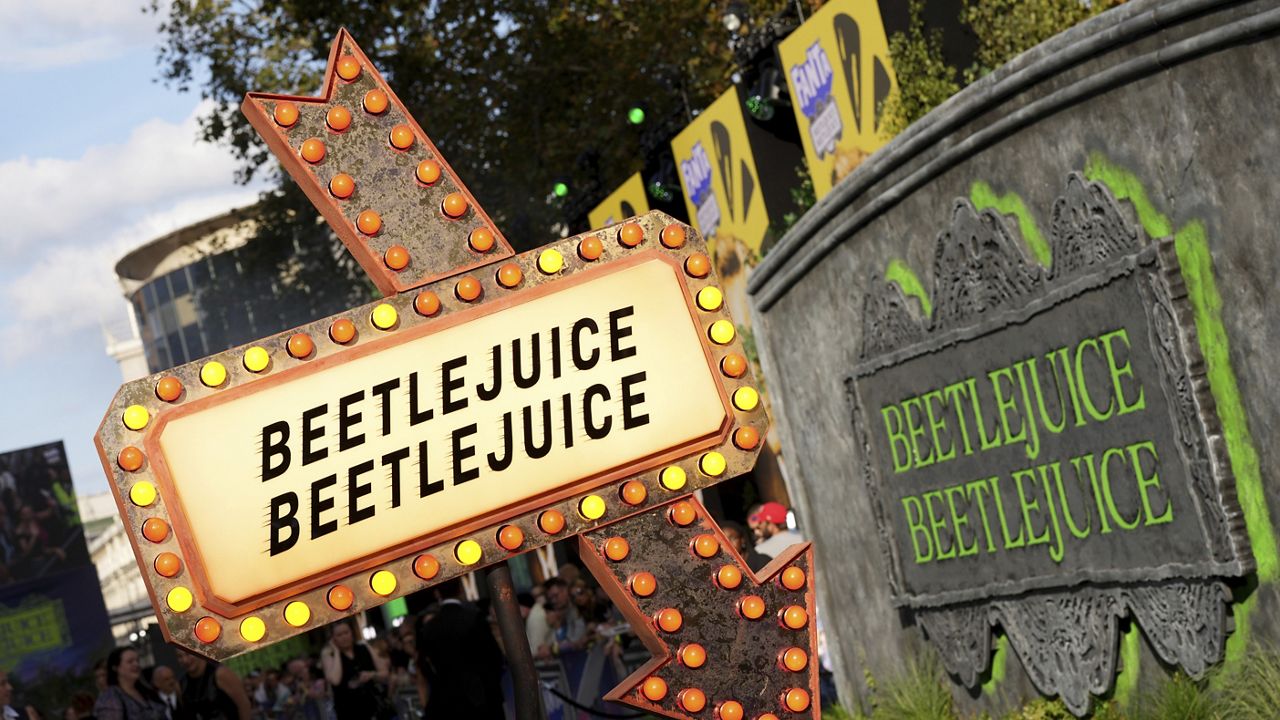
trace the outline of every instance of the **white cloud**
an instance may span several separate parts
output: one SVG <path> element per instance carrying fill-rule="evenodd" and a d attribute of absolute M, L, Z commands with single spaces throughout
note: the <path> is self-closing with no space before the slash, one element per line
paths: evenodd
<path fill-rule="evenodd" d="M 30 0 L 0 0 L 0 46 L 5 47 L 7 58 L 18 72 L 65 66 L 109 58 L 134 48 L 152 44 L 160 18 L 154 14 L 142 12 L 143 0 L 53 0 L 34 2 Z"/>
<path fill-rule="evenodd" d="M 5 224 L 0 228 L 0 303 L 7 311 L 0 318 L 0 331 L 12 340 L 0 354 L 0 364 L 10 364 L 39 345 L 44 348 L 102 323 L 116 325 L 127 310 L 113 271 L 116 263 L 126 252 L 173 230 L 257 199 L 258 188 L 237 186 L 232 176 L 237 163 L 225 149 L 196 141 L 196 117 L 206 107 L 202 104 L 181 124 L 152 120 L 136 128 L 125 143 L 92 147 L 76 160 L 24 158 L 0 164 L 0 186 L 6 189 L 0 201 Z"/>

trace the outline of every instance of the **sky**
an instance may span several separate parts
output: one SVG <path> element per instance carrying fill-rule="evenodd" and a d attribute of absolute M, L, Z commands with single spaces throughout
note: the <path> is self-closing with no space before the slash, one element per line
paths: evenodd
<path fill-rule="evenodd" d="M 0 46 L 6 47 L 6 104 L 0 112 L 0 209 L 6 219 L 0 229 L 0 452 L 57 440 L 65 442 L 77 492 L 83 496 L 108 490 L 92 438 L 122 379 L 118 365 L 106 352 L 103 327 L 127 327 L 128 307 L 114 275 L 114 265 L 127 252 L 182 226 L 255 201 L 260 188 L 238 185 L 233 177 L 237 164 L 229 149 L 199 141 L 197 123 L 202 107 L 198 92 L 182 94 L 159 83 L 157 16 L 142 13 L 143 0 L 0 0 Z"/>

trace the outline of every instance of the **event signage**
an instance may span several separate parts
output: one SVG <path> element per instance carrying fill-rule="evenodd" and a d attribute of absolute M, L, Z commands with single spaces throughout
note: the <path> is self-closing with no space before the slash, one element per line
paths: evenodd
<path fill-rule="evenodd" d="M 649 211 L 649 204 L 641 174 L 637 171 L 587 214 L 590 227 L 597 228 L 617 224 L 635 216 L 641 215 Z"/>
<path fill-rule="evenodd" d="M 1057 644 L 1026 628 L 1083 622 L 1079 607 L 1095 603 L 1108 609 L 1094 618 L 1105 628 L 1096 642 L 1114 644 L 1117 617 L 1132 613 L 1166 661 L 1198 674 L 1222 651 L 1225 597 L 1214 589 L 1218 578 L 1242 576 L 1254 567 L 1216 417 L 1172 241 L 1143 242 L 1102 188 L 1073 175 L 1056 208 L 1051 272 L 1025 262 L 999 216 L 958 201 L 951 228 L 937 239 L 932 318 L 917 320 L 897 287 L 880 283 L 865 300 L 863 356 L 847 382 L 867 480 L 887 553 L 893 599 L 914 611 L 954 672 L 972 684 L 987 665 L 990 617 L 1000 622 L 1046 693 L 1060 692 L 1075 709 L 1109 685 L 1113 667 L 1067 675 L 1090 678 L 1091 686 L 1054 687 L 1053 671 L 1026 659 L 1053 652 L 1063 666 L 1088 668 L 1114 654 L 1089 652 L 1087 645 Z M 1058 218 L 1091 218 L 1089 232 L 1076 232 Z M 1184 608 L 1172 617 L 1164 607 Z"/>
<path fill-rule="evenodd" d="M 752 251 L 758 251 L 768 229 L 769 217 L 736 85 L 725 92 L 672 140 L 671 144 L 689 214 L 695 226 L 713 249 L 721 242 L 737 242 Z"/>
<path fill-rule="evenodd" d="M 778 45 L 814 189 L 818 198 L 825 196 L 834 185 L 889 139 L 881 125 L 885 103 L 897 86 L 878 3 L 874 0 L 831 0 Z"/>
<path fill-rule="evenodd" d="M 751 469 L 769 426 L 766 413 L 704 242 L 694 230 L 656 212 L 515 255 L 345 30 L 331 49 L 323 97 L 315 98 L 249 93 L 242 107 L 247 116 L 388 298 L 127 384 L 118 392 L 98 432 L 98 448 L 167 639 L 217 660 L 258 648 L 552 542 L 582 535 L 583 554 L 653 563 L 648 584 L 598 570 L 602 584 L 664 607 L 640 616 L 635 603 L 622 608 L 658 657 L 610 696 L 671 717 L 694 717 L 710 701 L 752 713 L 816 713 L 816 668 L 813 664 L 811 550 L 799 545 L 763 573 L 753 574 L 688 494 Z M 676 684 L 688 680 L 670 642 L 715 633 L 696 618 L 707 603 L 736 607 L 769 596 L 787 646 L 707 646 L 703 660 L 736 670 L 718 698 Z M 671 530 L 702 528 L 696 543 L 652 544 L 624 520 L 640 516 Z M 707 576 L 664 572 L 663 554 L 697 557 Z M 791 648 L 807 660 L 786 668 L 771 660 Z M 720 568 L 737 582 L 710 583 Z M 630 538 L 645 554 L 629 556 Z"/>

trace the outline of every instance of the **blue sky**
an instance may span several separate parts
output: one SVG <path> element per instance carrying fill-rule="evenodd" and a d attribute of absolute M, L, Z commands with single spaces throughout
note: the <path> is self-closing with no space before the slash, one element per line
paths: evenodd
<path fill-rule="evenodd" d="M 129 312 L 112 272 L 115 262 L 128 251 L 177 228 L 254 200 L 257 191 L 234 183 L 235 162 L 227 149 L 198 142 L 195 119 L 201 110 L 199 94 L 181 94 L 158 83 L 156 17 L 141 13 L 142 0 L 64 0 L 36 3 L 25 0 L 0 0 L 0 46 L 6 47 L 6 87 L 12 100 L 0 113 L 0 249 L 0 398 L 0 451 L 56 440 L 65 441 L 78 493 L 102 492 L 108 488 L 92 443 L 93 434 L 122 379 L 116 363 L 106 354 L 102 327 L 122 327 Z"/>

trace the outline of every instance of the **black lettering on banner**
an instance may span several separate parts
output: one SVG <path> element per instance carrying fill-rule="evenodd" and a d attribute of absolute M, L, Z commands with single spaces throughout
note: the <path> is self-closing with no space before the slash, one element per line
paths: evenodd
<path fill-rule="evenodd" d="M 421 440 L 418 445 L 418 454 L 419 486 L 420 498 L 424 498 L 435 493 L 442 491 L 444 488 L 444 480 L 429 481 L 428 444 L 428 440 Z"/>
<path fill-rule="evenodd" d="M 560 327 L 556 326 L 551 329 L 551 350 L 552 378 L 557 379 L 561 377 L 561 358 L 560 335 Z"/>
<path fill-rule="evenodd" d="M 590 318 L 582 318 L 574 324 L 571 336 L 571 348 L 575 367 L 581 371 L 589 370 L 597 364 L 600 356 L 600 348 L 593 348 L 589 356 L 583 356 L 582 332 L 588 329 L 592 335 L 597 334 L 599 329 L 595 321 Z"/>
<path fill-rule="evenodd" d="M 454 391 L 463 389 L 465 385 L 465 380 L 462 376 L 453 377 L 454 371 L 463 368 L 467 362 L 466 356 L 460 356 L 444 362 L 441 366 L 442 388 L 442 414 L 447 415 L 466 408 L 468 404 L 468 399 L 465 395 L 457 400 L 452 397 Z"/>
<path fill-rule="evenodd" d="M 627 430 L 649 424 L 649 417 L 647 413 L 638 415 L 633 412 L 636 407 L 644 402 L 646 395 L 642 392 L 633 392 L 633 386 L 645 381 L 647 376 L 645 370 L 622 377 L 621 383 L 621 397 L 623 416 L 623 427 Z"/>
<path fill-rule="evenodd" d="M 296 544 L 299 534 L 299 525 L 296 515 L 298 508 L 298 498 L 295 492 L 287 492 L 272 498 L 270 505 L 269 555 L 273 556 L 287 551 Z M 287 537 L 282 538 L 280 532 L 285 529 L 289 530 Z M 286 512 L 281 510 L 287 507 Z"/>
<path fill-rule="evenodd" d="M 570 393 L 564 393 L 562 399 L 563 437 L 564 437 L 563 448 L 568 449 L 573 447 L 574 440 L 573 427 L 573 419 L 572 396 Z"/>
<path fill-rule="evenodd" d="M 339 450 L 344 451 L 358 446 L 364 443 L 365 437 L 363 433 L 353 436 L 349 436 L 349 431 L 353 425 L 358 424 L 362 419 L 362 412 L 349 412 L 350 407 L 364 398 L 364 391 L 356 392 L 339 398 Z"/>
<path fill-rule="evenodd" d="M 291 454 L 288 444 L 290 432 L 288 422 L 281 420 L 266 426 L 262 429 L 262 449 L 261 453 L 262 465 L 262 481 L 266 481 L 279 476 L 286 472 L 290 464 Z M 273 458 L 279 458 L 279 462 L 273 465 Z"/>
<path fill-rule="evenodd" d="M 613 310 L 609 314 L 611 361 L 615 362 L 635 356 L 637 352 L 634 342 L 630 347 L 623 347 L 621 341 L 633 334 L 632 326 L 620 324 L 621 320 L 634 315 L 634 305 Z"/>
<path fill-rule="evenodd" d="M 382 424 L 382 436 L 388 436 L 391 432 L 391 414 L 390 391 L 400 387 L 400 380 L 397 378 L 376 385 L 371 389 L 372 394 L 380 398 L 380 404 Z"/>
<path fill-rule="evenodd" d="M 357 483 L 359 476 L 373 470 L 374 461 L 370 459 L 349 468 L 347 476 L 348 504 L 348 524 L 353 525 L 364 520 L 374 517 L 375 510 L 373 506 L 359 507 L 359 499 L 372 493 L 372 483 Z"/>
<path fill-rule="evenodd" d="M 332 474 L 313 482 L 310 489 L 311 523 L 310 539 L 314 540 L 336 531 L 338 527 L 337 519 L 321 522 L 321 513 L 334 508 L 335 502 L 333 497 L 320 498 L 320 492 L 326 489 L 337 485 L 337 474 Z"/>
<path fill-rule="evenodd" d="M 324 403 L 303 412 L 302 419 L 301 446 L 301 463 L 304 467 L 314 462 L 322 460 L 328 456 L 328 447 L 313 448 L 312 443 L 324 436 L 324 427 L 319 425 L 313 426 L 314 421 L 324 416 L 328 411 L 328 404 Z"/>
<path fill-rule="evenodd" d="M 601 439 L 607 436 L 611 428 L 612 422 L 612 416 L 604 415 L 602 423 L 598 426 L 593 422 L 593 416 L 592 403 L 593 397 L 598 397 L 605 402 L 611 398 L 608 388 L 602 384 L 597 383 L 589 387 L 585 392 L 583 400 L 584 418 L 584 428 L 589 438 L 594 439 Z"/>
<path fill-rule="evenodd" d="M 382 456 L 381 461 L 383 467 L 390 465 L 391 508 L 398 508 L 401 503 L 401 461 L 408 458 L 410 454 L 410 447 L 404 447 Z"/>
<path fill-rule="evenodd" d="M 500 345 L 494 345 L 491 352 L 492 364 L 492 383 L 491 387 L 487 389 L 481 384 L 476 384 L 476 392 L 478 397 L 483 401 L 490 401 L 497 397 L 501 389 L 501 380 L 502 376 L 501 367 L 501 358 Z"/>
<path fill-rule="evenodd" d="M 461 428 L 455 429 L 451 435 L 452 445 L 453 471 L 453 482 L 455 486 L 479 478 L 479 470 L 476 466 L 463 470 L 462 465 L 463 461 L 476 456 L 475 444 L 463 445 L 463 440 L 467 437 L 476 434 L 478 428 L 475 422 Z"/>
<path fill-rule="evenodd" d="M 416 371 L 409 374 L 409 423 L 411 427 L 422 423 L 431 420 L 433 416 L 433 410 L 429 407 L 421 412 L 419 409 L 419 402 L 418 374 Z"/>

